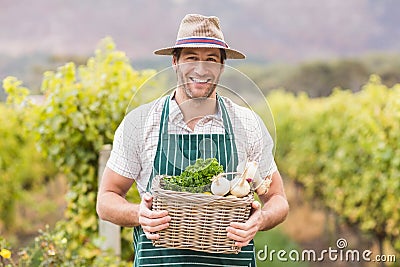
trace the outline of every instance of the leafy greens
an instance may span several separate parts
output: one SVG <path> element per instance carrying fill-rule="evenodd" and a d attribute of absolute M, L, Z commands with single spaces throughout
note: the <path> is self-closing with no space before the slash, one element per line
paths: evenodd
<path fill-rule="evenodd" d="M 206 159 L 198 158 L 194 164 L 187 166 L 183 172 L 178 176 L 170 176 L 164 177 L 164 188 L 176 191 L 197 192 L 203 192 L 208 191 L 212 181 L 212 178 L 217 175 L 224 172 L 223 166 L 219 164 L 218 160 L 215 158 L 208 158 Z"/>

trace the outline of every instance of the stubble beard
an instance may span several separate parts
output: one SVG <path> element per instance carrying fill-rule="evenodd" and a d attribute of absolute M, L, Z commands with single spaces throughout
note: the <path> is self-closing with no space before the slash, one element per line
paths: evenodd
<path fill-rule="evenodd" d="M 201 96 L 193 96 L 193 93 L 191 89 L 190 88 L 190 82 L 186 82 L 183 77 L 182 73 L 179 72 L 178 83 L 180 82 L 183 82 L 180 84 L 178 84 L 178 88 L 184 92 L 186 99 L 186 100 L 201 101 L 208 99 L 215 91 L 219 80 L 219 78 L 218 78 L 214 81 L 210 85 L 209 89 Z"/>

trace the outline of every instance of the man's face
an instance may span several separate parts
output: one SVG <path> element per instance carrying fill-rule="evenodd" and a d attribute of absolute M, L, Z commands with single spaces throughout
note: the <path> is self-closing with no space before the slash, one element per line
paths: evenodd
<path fill-rule="evenodd" d="M 176 69 L 179 90 L 183 90 L 184 97 L 188 99 L 202 98 L 215 97 L 215 88 L 218 83 L 220 75 L 223 70 L 223 64 L 221 64 L 221 54 L 219 48 L 183 48 L 178 61 L 175 56 L 173 59 L 173 63 Z"/>

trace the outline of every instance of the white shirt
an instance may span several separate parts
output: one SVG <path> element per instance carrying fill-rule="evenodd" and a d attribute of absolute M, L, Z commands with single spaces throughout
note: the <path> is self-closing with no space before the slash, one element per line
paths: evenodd
<path fill-rule="evenodd" d="M 144 193 L 152 171 L 153 163 L 157 148 L 161 116 L 166 96 L 149 103 L 141 106 L 133 110 L 127 114 L 119 126 L 115 133 L 112 152 L 106 166 L 113 171 L 125 177 L 135 179 L 140 195 Z M 273 141 L 264 124 L 257 114 L 247 108 L 237 105 L 227 98 L 222 97 L 232 124 L 238 156 L 239 162 L 252 161 L 257 161 L 259 164 L 259 169 L 261 177 L 265 177 L 278 170 L 273 157 Z M 219 105 L 217 114 L 205 116 L 198 121 L 193 131 L 187 126 L 183 119 L 183 115 L 178 105 L 174 99 L 169 100 L 169 107 L 168 132 L 171 134 L 194 134 L 225 133 L 224 126 Z"/>

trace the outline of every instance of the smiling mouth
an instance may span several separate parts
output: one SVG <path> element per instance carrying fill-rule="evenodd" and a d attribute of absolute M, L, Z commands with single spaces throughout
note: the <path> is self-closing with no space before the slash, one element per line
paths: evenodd
<path fill-rule="evenodd" d="M 203 84 L 207 83 L 211 81 L 211 79 L 200 79 L 192 77 L 190 77 L 190 79 L 192 82 L 197 83 Z"/>

